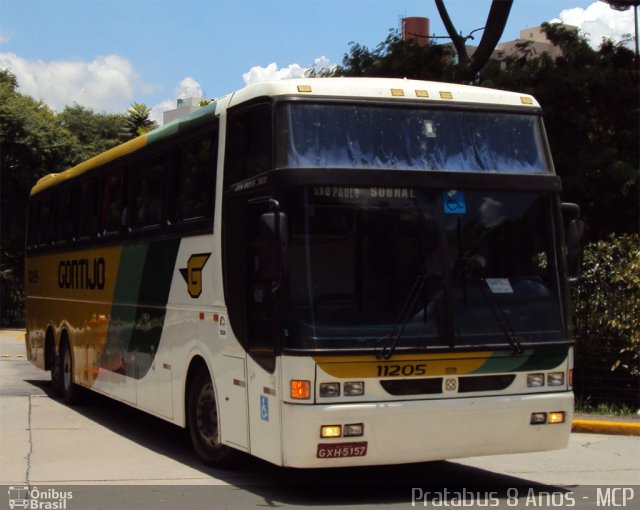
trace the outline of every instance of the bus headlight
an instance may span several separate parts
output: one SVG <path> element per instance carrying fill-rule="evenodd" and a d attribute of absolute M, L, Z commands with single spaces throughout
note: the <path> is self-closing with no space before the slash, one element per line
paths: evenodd
<path fill-rule="evenodd" d="M 531 425 L 535 425 L 546 424 L 547 420 L 547 413 L 543 412 L 535 412 L 531 414 L 530 423 Z"/>
<path fill-rule="evenodd" d="M 564 372 L 555 372 L 553 373 L 549 373 L 547 376 L 547 384 L 550 386 L 563 386 L 565 381 L 565 376 Z"/>
<path fill-rule="evenodd" d="M 540 387 L 544 386 L 545 382 L 545 375 L 542 373 L 534 373 L 532 374 L 528 374 L 527 377 L 527 387 Z"/>
<path fill-rule="evenodd" d="M 362 423 L 355 424 L 348 424 L 344 425 L 344 432 L 343 432 L 345 437 L 362 436 L 363 434 L 364 427 Z"/>
<path fill-rule="evenodd" d="M 344 382 L 344 396 L 359 396 L 364 394 L 364 381 L 353 381 L 349 382 Z"/>
<path fill-rule="evenodd" d="M 320 383 L 319 393 L 320 397 L 336 397 L 340 396 L 340 383 L 336 382 L 330 383 Z"/>

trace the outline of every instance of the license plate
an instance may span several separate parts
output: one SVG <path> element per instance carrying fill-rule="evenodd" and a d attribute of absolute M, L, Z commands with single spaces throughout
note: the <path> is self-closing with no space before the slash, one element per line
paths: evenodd
<path fill-rule="evenodd" d="M 365 441 L 363 442 L 337 443 L 335 444 L 318 444 L 317 451 L 317 458 L 333 458 L 356 457 L 366 456 L 368 443 Z"/>

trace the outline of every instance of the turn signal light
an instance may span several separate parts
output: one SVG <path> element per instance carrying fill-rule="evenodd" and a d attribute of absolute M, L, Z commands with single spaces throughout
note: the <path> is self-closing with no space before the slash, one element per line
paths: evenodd
<path fill-rule="evenodd" d="M 304 380 L 290 380 L 290 392 L 291 398 L 296 399 L 310 399 L 310 381 Z"/>
<path fill-rule="evenodd" d="M 330 438 L 341 437 L 342 433 L 342 427 L 339 425 L 330 425 L 326 426 L 321 426 L 321 438 Z"/>
<path fill-rule="evenodd" d="M 557 424 L 564 423 L 565 419 L 565 413 L 563 412 L 550 412 L 548 415 L 548 423 L 551 424 Z"/>

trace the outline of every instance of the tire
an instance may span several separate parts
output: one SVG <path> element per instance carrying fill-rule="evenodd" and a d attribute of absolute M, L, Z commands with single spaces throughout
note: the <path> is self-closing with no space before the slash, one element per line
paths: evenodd
<path fill-rule="evenodd" d="M 207 465 L 222 468 L 233 467 L 237 463 L 239 452 L 219 442 L 219 426 L 215 391 L 208 371 L 200 368 L 194 376 L 189 386 L 187 400 L 187 413 L 189 433 L 193 447 L 200 459 Z"/>
<path fill-rule="evenodd" d="M 49 348 L 47 355 L 49 359 L 48 364 L 50 368 L 51 374 L 51 385 L 54 395 L 61 396 L 61 389 L 60 384 L 61 380 L 60 371 L 60 364 L 58 356 L 56 354 L 55 344 L 52 342 Z"/>
<path fill-rule="evenodd" d="M 58 360 L 58 382 L 60 398 L 68 405 L 72 405 L 78 402 L 79 396 L 79 389 L 74 382 L 73 368 L 74 370 L 72 353 L 67 339 L 65 338 L 61 341 L 60 350 L 60 354 Z"/>

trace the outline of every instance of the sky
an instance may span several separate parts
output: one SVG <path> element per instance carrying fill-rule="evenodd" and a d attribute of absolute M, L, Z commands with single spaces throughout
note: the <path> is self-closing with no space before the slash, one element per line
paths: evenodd
<path fill-rule="evenodd" d="M 161 123 L 162 111 L 175 107 L 177 98 L 192 96 L 210 98 L 219 97 L 259 80 L 288 78 L 302 75 L 308 68 L 340 64 L 352 41 L 373 49 L 388 36 L 390 30 L 399 28 L 401 17 L 420 16 L 431 18 L 430 31 L 432 35 L 447 35 L 432 0 L 50 0 L 0 0 L 0 68 L 8 68 L 17 76 L 20 92 L 40 99 L 57 111 L 76 103 L 100 112 L 123 112 L 135 101 L 151 106 L 153 118 Z M 635 31 L 633 11 L 617 12 L 598 0 L 515 0 L 502 41 L 516 40 L 521 29 L 556 20 L 581 27 L 596 48 L 605 36 L 618 40 Z M 456 29 L 464 34 L 484 26 L 491 0 L 445 0 Z"/>

